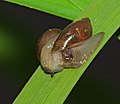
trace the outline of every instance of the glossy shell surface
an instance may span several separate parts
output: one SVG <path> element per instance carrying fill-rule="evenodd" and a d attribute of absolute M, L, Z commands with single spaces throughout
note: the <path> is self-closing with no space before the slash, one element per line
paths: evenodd
<path fill-rule="evenodd" d="M 91 37 L 92 35 L 92 28 L 89 18 L 85 18 L 79 21 L 74 22 L 67 26 L 61 33 L 55 42 L 54 46 L 52 50 L 53 51 L 64 50 L 65 48 L 69 48 L 73 46 L 74 44 L 85 40 Z"/>

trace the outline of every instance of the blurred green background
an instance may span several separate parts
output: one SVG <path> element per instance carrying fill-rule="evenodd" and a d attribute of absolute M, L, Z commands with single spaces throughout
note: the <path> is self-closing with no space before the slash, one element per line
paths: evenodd
<path fill-rule="evenodd" d="M 19 93 L 34 72 L 37 67 L 38 67 L 39 63 L 36 56 L 36 47 L 37 41 L 40 35 L 45 31 L 50 28 L 56 27 L 62 29 L 71 22 L 71 21 L 61 18 L 48 14 L 35 10 L 24 7 L 10 3 L 6 2 L 0 1 L 0 83 L 1 81 L 0 90 L 0 104 L 11 104 L 15 98 Z M 65 102 L 65 104 L 109 104 L 119 104 L 120 102 L 120 70 L 119 63 L 120 55 L 119 57 L 120 49 L 120 41 L 116 39 L 118 38 L 116 36 L 120 34 L 120 30 L 119 28 L 116 32 L 99 54 L 91 64 L 76 85 L 68 97 Z"/>

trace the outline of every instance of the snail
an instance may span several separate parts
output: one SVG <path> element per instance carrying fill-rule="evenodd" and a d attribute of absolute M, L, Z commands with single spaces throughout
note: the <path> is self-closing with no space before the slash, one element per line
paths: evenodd
<path fill-rule="evenodd" d="M 54 74 L 61 71 L 65 68 L 78 68 L 83 65 L 94 51 L 95 51 L 103 37 L 104 33 L 105 32 L 101 32 L 96 35 L 92 36 L 92 27 L 89 18 L 84 18 L 80 20 L 72 23 L 70 24 L 62 30 L 56 28 L 50 29 L 44 33 L 43 33 L 42 37 L 39 38 L 37 45 L 37 55 L 41 65 L 44 72 L 48 74 L 52 74 L 51 75 L 52 78 Z"/>

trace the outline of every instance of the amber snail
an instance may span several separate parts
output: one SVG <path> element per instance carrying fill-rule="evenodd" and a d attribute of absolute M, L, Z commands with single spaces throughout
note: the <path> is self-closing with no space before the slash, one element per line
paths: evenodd
<path fill-rule="evenodd" d="M 37 55 L 43 70 L 44 70 L 45 73 L 51 74 L 51 76 L 52 78 L 54 74 L 61 71 L 65 68 L 78 68 L 85 63 L 91 54 L 95 51 L 103 37 L 104 33 L 105 32 L 101 32 L 96 35 L 92 36 L 92 27 L 89 18 L 84 18 L 80 20 L 72 23 L 70 24 L 62 30 L 56 28 L 50 29 L 44 33 L 43 34 L 38 41 L 37 46 Z"/>

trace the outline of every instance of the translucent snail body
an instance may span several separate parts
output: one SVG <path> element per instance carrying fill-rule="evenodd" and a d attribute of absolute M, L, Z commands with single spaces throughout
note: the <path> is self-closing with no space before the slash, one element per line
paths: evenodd
<path fill-rule="evenodd" d="M 50 29 L 44 33 L 42 37 L 39 40 L 37 46 L 37 55 L 41 65 L 45 73 L 51 74 L 52 77 L 55 73 L 62 71 L 65 68 L 78 68 L 85 63 L 92 53 L 95 51 L 103 37 L 104 33 L 102 32 L 101 32 L 96 35 L 92 36 L 92 27 L 89 18 L 83 18 L 83 19 L 72 23 L 66 27 L 63 31 L 59 29 L 53 28 L 55 29 Z"/>

